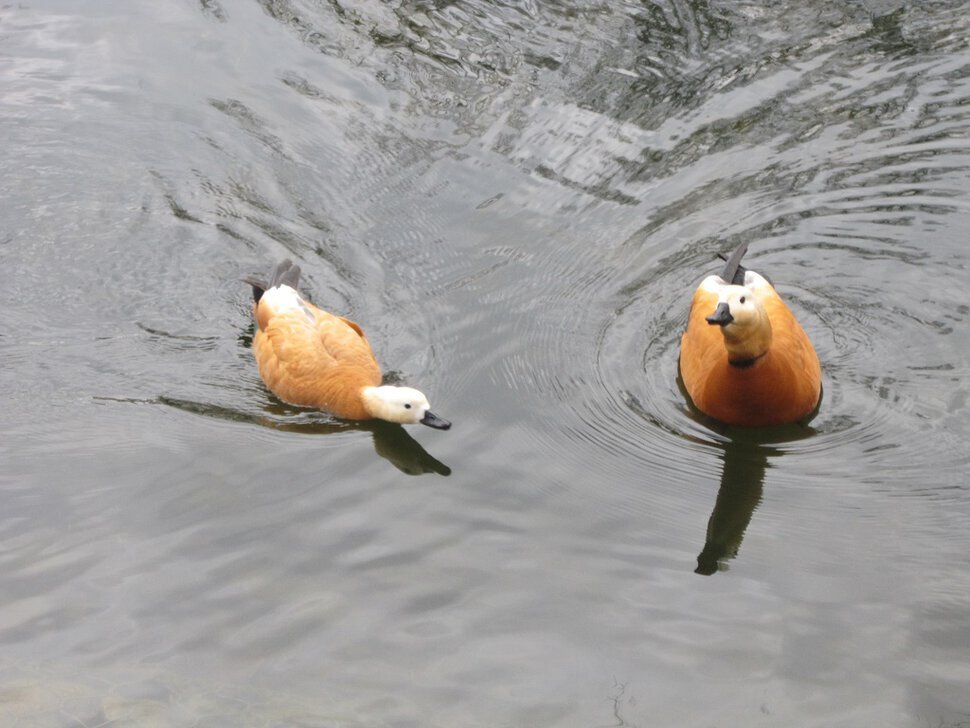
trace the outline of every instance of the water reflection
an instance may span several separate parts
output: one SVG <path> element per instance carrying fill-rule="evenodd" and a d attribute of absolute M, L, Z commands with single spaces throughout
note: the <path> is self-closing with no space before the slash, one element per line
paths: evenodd
<path fill-rule="evenodd" d="M 769 456 L 778 452 L 755 443 L 740 441 L 730 441 L 722 445 L 722 456 L 723 466 L 720 485 L 714 507 L 708 522 L 705 545 L 697 558 L 696 574 L 711 575 L 727 568 L 725 562 L 736 557 L 748 525 L 755 510 L 761 501 L 765 472 L 768 466 Z"/>
<path fill-rule="evenodd" d="M 709 575 L 728 569 L 727 562 L 737 556 L 747 528 L 756 509 L 761 502 L 766 471 L 772 466 L 770 461 L 779 459 L 785 452 L 777 444 L 809 437 L 816 433 L 810 428 L 800 424 L 777 428 L 756 428 L 749 430 L 729 427 L 731 438 L 715 445 L 721 449 L 722 470 L 718 494 L 708 522 L 705 544 L 697 559 L 696 574 Z"/>
<path fill-rule="evenodd" d="M 277 430 L 310 435 L 326 435 L 358 430 L 372 433 L 375 452 L 405 474 L 418 475 L 433 473 L 444 476 L 451 475 L 451 469 L 428 453 L 401 425 L 379 421 L 348 422 L 329 419 L 320 421 L 318 413 L 312 413 L 313 419 L 301 419 L 293 412 L 306 412 L 280 403 L 270 403 L 265 406 L 267 415 L 255 415 L 211 404 L 162 396 L 156 402 L 185 411 L 226 420 L 251 423 Z"/>

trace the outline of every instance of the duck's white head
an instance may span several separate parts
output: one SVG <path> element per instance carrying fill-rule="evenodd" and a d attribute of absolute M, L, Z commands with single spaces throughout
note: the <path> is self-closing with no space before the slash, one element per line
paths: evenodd
<path fill-rule="evenodd" d="M 431 412 L 429 403 L 424 394 L 414 388 L 385 385 L 377 387 L 366 387 L 362 393 L 362 399 L 369 413 L 376 418 L 400 424 L 423 424 L 438 429 L 450 429 L 451 423 Z"/>
<path fill-rule="evenodd" d="M 718 291 L 718 302 L 714 312 L 705 318 L 709 324 L 721 326 L 730 362 L 737 364 L 753 362 L 769 350 L 772 339 L 772 328 L 766 310 L 753 286 L 727 284 L 722 282 Z M 748 277 L 753 274 L 749 270 Z"/>

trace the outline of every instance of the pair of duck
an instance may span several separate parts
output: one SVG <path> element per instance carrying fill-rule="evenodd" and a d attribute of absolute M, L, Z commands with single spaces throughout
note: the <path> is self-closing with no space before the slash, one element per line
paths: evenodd
<path fill-rule="evenodd" d="M 771 284 L 763 276 L 740 265 L 747 248 L 745 242 L 730 256 L 721 274 L 705 277 L 693 296 L 687 327 L 681 341 L 680 372 L 685 387 L 696 408 L 717 420 L 737 426 L 773 426 L 799 421 L 814 411 L 820 398 L 821 380 L 819 360 L 809 338 Z M 425 394 L 409 387 L 381 385 L 381 370 L 362 328 L 353 321 L 324 311 L 302 298 L 297 290 L 301 270 L 288 259 L 278 265 L 267 283 L 253 276 L 243 279 L 253 288 L 254 316 L 258 329 L 253 340 L 253 352 L 263 381 L 276 396 L 291 404 L 324 410 L 344 420 L 379 419 L 401 424 L 422 424 L 446 431 L 452 424 L 432 412 Z"/>

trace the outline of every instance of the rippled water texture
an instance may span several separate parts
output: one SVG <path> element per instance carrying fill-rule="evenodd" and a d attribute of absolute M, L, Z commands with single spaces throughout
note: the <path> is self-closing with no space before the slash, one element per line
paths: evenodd
<path fill-rule="evenodd" d="M 970 726 L 969 463 L 970 16 L 965 2 L 358 2 L 305 0 L 29 1 L 0 6 L 0 252 L 4 280 L 0 321 L 0 724 L 14 726 L 801 726 Z M 823 403 L 809 425 L 741 432 L 707 420 L 687 404 L 676 377 L 679 342 L 692 290 L 724 252 L 747 240 L 747 265 L 772 277 L 814 341 L 823 364 Z M 239 278 L 263 272 L 287 255 L 300 263 L 311 299 L 364 325 L 390 380 L 420 387 L 453 430 L 351 425 L 279 403 L 260 383 L 251 355 L 250 294 Z"/>

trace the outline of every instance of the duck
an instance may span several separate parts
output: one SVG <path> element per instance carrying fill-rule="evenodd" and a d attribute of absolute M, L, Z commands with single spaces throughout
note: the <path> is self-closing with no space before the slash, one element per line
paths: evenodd
<path fill-rule="evenodd" d="M 252 349 L 262 381 L 278 398 L 292 405 L 323 410 L 338 418 L 348 420 L 382 420 L 399 424 L 420 424 L 446 431 L 452 424 L 432 412 L 427 397 L 416 389 L 402 386 L 382 385 L 382 372 L 365 333 L 357 323 L 319 308 L 299 295 L 300 268 L 287 258 L 277 265 L 268 282 L 252 275 L 241 279 L 252 287 L 254 320 L 257 328 L 252 343 Z"/>
<path fill-rule="evenodd" d="M 749 245 L 742 243 L 729 257 L 720 275 L 710 275 L 703 279 L 693 295 L 686 329 L 682 335 L 679 365 L 681 380 L 693 404 L 706 415 L 725 424 L 744 427 L 769 427 L 805 421 L 817 410 L 821 396 L 821 370 L 818 356 L 808 336 L 792 312 L 766 277 L 740 265 Z"/>

